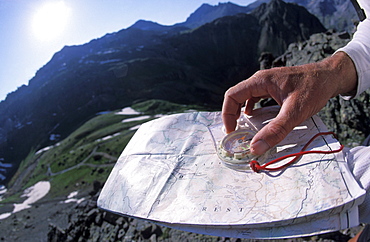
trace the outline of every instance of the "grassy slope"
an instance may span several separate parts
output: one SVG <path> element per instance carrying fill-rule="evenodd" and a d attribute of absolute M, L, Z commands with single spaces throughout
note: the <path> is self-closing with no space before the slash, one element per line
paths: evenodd
<path fill-rule="evenodd" d="M 70 193 L 77 190 L 88 192 L 92 187 L 93 181 L 105 182 L 120 154 L 131 138 L 135 134 L 135 129 L 130 129 L 155 118 L 157 114 L 166 114 L 182 112 L 189 110 L 202 110 L 202 108 L 197 106 L 185 106 L 157 100 L 151 100 L 141 103 L 134 104 L 132 108 L 142 114 L 130 115 L 117 115 L 115 111 L 97 116 L 93 118 L 84 124 L 59 143 L 42 152 L 31 152 L 27 158 L 23 161 L 19 169 L 9 184 L 9 191 L 8 198 L 0 202 L 0 204 L 22 200 L 21 195 L 24 189 L 33 185 L 40 181 L 50 181 L 51 185 L 51 189 L 45 199 L 53 199 L 64 198 Z M 136 121 L 122 122 L 122 120 L 144 116 L 144 119 Z"/>

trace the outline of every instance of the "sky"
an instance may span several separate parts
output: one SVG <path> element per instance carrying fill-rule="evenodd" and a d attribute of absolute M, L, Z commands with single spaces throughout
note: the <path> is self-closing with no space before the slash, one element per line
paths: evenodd
<path fill-rule="evenodd" d="M 216 0 L 89 0 L 0 0 L 0 101 L 4 100 L 7 94 L 14 91 L 19 87 L 28 83 L 35 73 L 51 59 L 53 55 L 67 45 L 80 45 L 101 37 L 108 33 L 112 33 L 127 28 L 140 19 L 149 20 L 165 25 L 171 25 L 185 21 L 189 15 L 204 3 L 216 5 L 220 2 L 228 2 Z M 229 0 L 241 6 L 246 6 L 255 0 Z"/>

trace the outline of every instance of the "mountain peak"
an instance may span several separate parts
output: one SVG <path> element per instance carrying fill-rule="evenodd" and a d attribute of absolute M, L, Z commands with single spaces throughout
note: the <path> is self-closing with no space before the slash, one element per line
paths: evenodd
<path fill-rule="evenodd" d="M 131 26 L 129 27 L 131 28 L 135 28 L 143 30 L 162 30 L 168 26 L 161 25 L 157 23 L 152 21 L 144 20 L 140 19 Z"/>
<path fill-rule="evenodd" d="M 235 15 L 239 13 L 248 13 L 253 9 L 249 7 L 245 7 L 237 5 L 231 2 L 227 2 L 225 3 L 220 3 L 217 5 L 213 6 L 209 4 L 204 3 L 193 13 L 189 16 L 184 24 L 186 26 L 191 28 L 195 28 L 207 23 L 211 22 L 216 19 L 219 18 L 226 16 L 230 16 Z"/>
<path fill-rule="evenodd" d="M 250 14 L 257 18 L 262 27 L 259 44 L 260 51 L 267 51 L 271 52 L 275 55 L 284 51 L 287 47 L 287 45 L 279 45 L 276 43 L 282 43 L 282 40 L 287 41 L 284 43 L 291 43 L 297 41 L 307 40 L 312 33 L 324 32 L 326 30 L 319 20 L 311 14 L 303 7 L 296 4 L 288 3 L 281 0 L 272 0 L 268 3 L 263 3 Z M 278 38 L 272 41 L 271 36 Z"/>

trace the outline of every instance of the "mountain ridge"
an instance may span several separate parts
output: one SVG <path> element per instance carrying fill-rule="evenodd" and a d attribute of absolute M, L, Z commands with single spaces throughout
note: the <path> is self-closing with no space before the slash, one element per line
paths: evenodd
<path fill-rule="evenodd" d="M 346 0 L 284 0 L 285 2 L 299 5 L 305 7 L 309 12 L 317 17 L 327 29 L 334 29 L 338 31 L 353 31 L 355 24 L 358 20 L 358 17 L 353 6 L 350 1 Z M 188 17 L 185 22 L 179 23 L 169 26 L 160 24 L 147 20 L 139 20 L 132 26 L 139 27 L 135 25 L 139 22 L 147 22 L 146 29 L 150 28 L 149 24 L 154 28 L 159 28 L 166 27 L 164 28 L 179 26 L 192 29 L 221 17 L 230 16 L 240 13 L 250 13 L 264 3 L 268 3 L 272 0 L 257 0 L 245 6 L 240 6 L 231 2 L 220 3 L 217 5 L 212 5 L 205 3 L 203 4 Z"/>
<path fill-rule="evenodd" d="M 235 15 L 239 13 L 248 13 L 254 9 L 248 5 L 249 6 L 240 6 L 230 2 L 220 3 L 214 6 L 207 4 L 203 4 L 193 13 L 188 17 L 184 23 L 178 24 L 185 26 L 189 28 L 195 28 L 212 21 L 222 16 L 222 17 Z"/>

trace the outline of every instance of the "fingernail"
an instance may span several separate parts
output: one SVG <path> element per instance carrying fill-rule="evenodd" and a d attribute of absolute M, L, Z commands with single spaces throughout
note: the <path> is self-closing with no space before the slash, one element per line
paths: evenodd
<path fill-rule="evenodd" d="M 251 144 L 251 152 L 256 155 L 261 155 L 263 154 L 270 149 L 270 147 L 265 141 L 261 139 L 261 140 L 256 141 L 255 143 Z"/>

